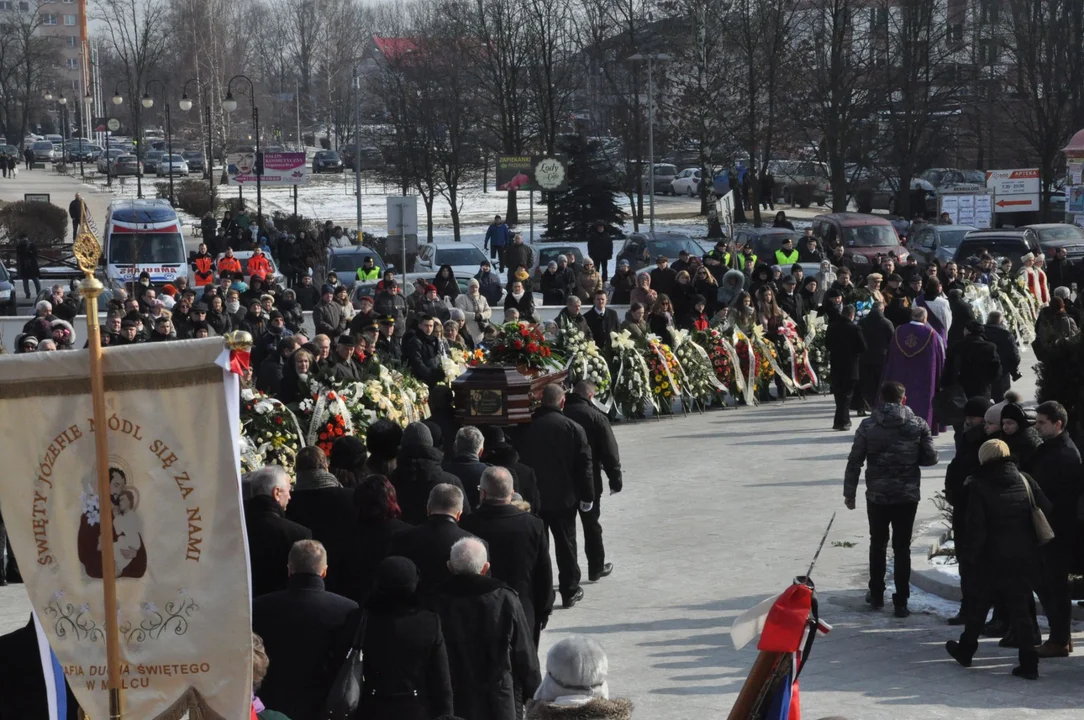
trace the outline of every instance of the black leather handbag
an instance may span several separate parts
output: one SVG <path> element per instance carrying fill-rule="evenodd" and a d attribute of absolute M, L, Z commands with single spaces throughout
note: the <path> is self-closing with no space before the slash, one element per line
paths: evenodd
<path fill-rule="evenodd" d="M 322 716 L 326 720 L 352 720 L 360 703 L 364 680 L 362 647 L 367 627 L 368 613 L 363 611 L 351 646 L 337 674 L 327 698 Z"/>

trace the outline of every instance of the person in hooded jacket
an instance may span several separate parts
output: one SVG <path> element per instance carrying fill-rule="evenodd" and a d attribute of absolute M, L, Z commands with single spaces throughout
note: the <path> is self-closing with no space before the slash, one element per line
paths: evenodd
<path fill-rule="evenodd" d="M 658 298 L 658 292 L 651 287 L 651 277 L 649 273 L 644 272 L 637 275 L 637 286 L 632 292 L 630 298 L 630 302 L 640 304 L 647 308 L 653 307 Z"/>
<path fill-rule="evenodd" d="M 719 285 L 717 296 L 717 307 L 720 309 L 729 308 L 743 291 L 746 278 L 744 273 L 735 269 L 730 269 L 725 272 Z"/>
<path fill-rule="evenodd" d="M 532 696 L 541 682 L 536 649 L 531 630 L 516 592 L 505 583 L 489 575 L 490 567 L 486 545 L 479 538 L 469 537 L 458 541 L 452 546 L 448 566 L 452 576 L 436 589 L 425 605 L 439 614 L 449 659 L 456 714 L 474 720 L 517 720 L 526 699 Z"/>
<path fill-rule="evenodd" d="M 777 287 L 773 277 L 772 269 L 769 265 L 760 264 L 755 267 L 752 272 L 749 289 L 751 295 L 756 297 L 761 287 L 768 287 L 772 289 L 773 294 L 777 294 Z"/>
<path fill-rule="evenodd" d="M 498 306 L 503 290 L 503 283 L 499 274 L 492 271 L 489 260 L 483 260 L 480 266 L 480 271 L 473 277 L 479 282 L 479 291 L 487 300 L 490 306 Z"/>
<path fill-rule="evenodd" d="M 432 284 L 436 287 L 439 298 L 447 298 L 449 302 L 454 302 L 460 293 L 459 285 L 457 281 L 453 270 L 450 265 L 442 265 L 439 269 L 435 278 Z"/>
<path fill-rule="evenodd" d="M 590 303 L 596 291 L 602 289 L 603 285 L 603 281 L 599 272 L 595 268 L 594 261 L 591 257 L 584 258 L 582 268 L 576 278 L 574 293 L 584 303 Z"/>
<path fill-rule="evenodd" d="M 1043 442 L 1042 438 L 1034 427 L 1030 427 L 1022 407 L 1016 403 L 1008 403 L 1001 409 L 1001 434 L 999 438 L 1007 444 L 1018 465 L 1027 466 L 1035 452 Z"/>
<path fill-rule="evenodd" d="M 297 301 L 303 311 L 312 311 L 320 301 L 320 294 L 318 288 L 313 284 L 311 275 L 306 271 L 301 274 L 299 283 L 293 287 L 295 292 Z"/>
<path fill-rule="evenodd" d="M 613 290 L 612 296 L 610 299 L 613 304 L 627 304 L 631 302 L 631 293 L 636 287 L 636 275 L 628 261 L 623 259 L 618 262 L 618 266 L 610 280 L 610 284 Z"/>
<path fill-rule="evenodd" d="M 962 550 L 967 561 L 974 564 L 974 601 L 969 610 L 960 640 L 946 642 L 947 653 L 965 667 L 970 667 L 989 611 L 995 599 L 1000 599 L 1006 607 L 1013 634 L 1019 638 L 1030 638 L 1036 633 L 1029 608 L 1040 555 L 1032 513 L 1032 505 L 1049 514 L 1051 506 L 1038 484 L 1022 475 L 1009 447 L 1002 440 L 990 439 L 979 448 L 980 467 L 965 483 L 968 495 L 966 515 L 967 541 Z M 1039 657 L 1034 646 L 1025 640 L 1019 647 L 1019 665 L 1012 670 L 1012 675 L 1028 679 L 1037 679 Z"/>
<path fill-rule="evenodd" d="M 296 299 L 296 292 L 292 289 L 286 289 L 282 299 L 278 302 L 277 307 L 283 316 L 286 328 L 293 333 L 299 333 L 304 323 L 304 314 L 302 308 Z"/>
<path fill-rule="evenodd" d="M 442 483 L 452 484 L 464 492 L 463 484 L 458 477 L 442 468 L 443 454 L 434 444 L 431 429 L 419 422 L 412 422 L 404 430 L 396 461 L 396 467 L 391 477 L 402 513 L 403 522 L 414 525 L 420 525 L 426 521 L 429 495 L 433 487 Z M 470 505 L 464 505 L 463 514 L 470 515 Z"/>
<path fill-rule="evenodd" d="M 392 556 L 383 560 L 377 568 L 373 592 L 364 605 L 364 610 L 349 619 L 343 637 L 348 640 L 353 637 L 361 619 L 365 622 L 362 644 L 365 672 L 360 704 L 353 720 L 429 720 L 453 714 L 453 692 L 447 652 L 439 616 L 423 608 L 417 592 L 418 571 L 414 563 L 405 558 Z"/>

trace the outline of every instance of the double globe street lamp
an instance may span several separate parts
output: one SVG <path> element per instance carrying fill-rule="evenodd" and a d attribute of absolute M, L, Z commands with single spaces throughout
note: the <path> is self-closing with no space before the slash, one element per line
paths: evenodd
<path fill-rule="evenodd" d="M 227 87 L 227 93 L 222 102 L 223 110 L 231 113 L 237 109 L 238 103 L 232 92 L 233 81 L 242 80 L 248 85 L 248 95 L 252 104 L 252 124 L 256 139 L 256 149 L 255 169 L 257 189 L 257 225 L 261 232 L 263 228 L 262 219 L 262 191 L 263 157 L 261 149 L 259 121 L 259 112 L 255 102 L 255 94 L 254 85 L 251 80 L 244 75 L 236 75 L 229 80 Z"/>
<path fill-rule="evenodd" d="M 136 121 L 136 136 L 135 141 L 136 147 L 137 167 L 136 171 L 137 183 L 137 197 L 141 200 L 143 196 L 142 189 L 142 136 L 141 115 L 138 111 L 135 113 Z M 126 79 L 118 82 L 115 87 L 114 95 L 111 99 L 115 106 L 123 105 L 125 98 L 120 92 L 120 85 L 124 84 L 129 93 L 131 91 L 131 87 Z"/>
<path fill-rule="evenodd" d="M 166 114 L 167 150 L 168 155 L 166 164 L 168 168 L 169 196 L 170 204 L 174 206 L 174 184 L 173 177 L 174 173 L 173 162 L 172 137 L 171 116 L 170 105 L 167 99 L 164 105 Z M 163 94 L 168 95 L 166 87 L 160 80 L 152 79 L 146 83 L 143 95 L 141 101 L 142 106 L 147 109 L 151 109 L 154 104 L 154 100 L 149 93 L 149 89 L 152 84 L 157 83 Z"/>
<path fill-rule="evenodd" d="M 58 113 L 58 121 L 61 125 L 62 149 L 62 163 L 67 163 L 67 138 L 68 134 L 67 107 L 67 99 L 62 93 L 56 98 L 56 102 L 60 105 L 60 109 Z M 47 101 L 52 101 L 54 97 L 50 90 L 46 90 L 43 97 Z"/>

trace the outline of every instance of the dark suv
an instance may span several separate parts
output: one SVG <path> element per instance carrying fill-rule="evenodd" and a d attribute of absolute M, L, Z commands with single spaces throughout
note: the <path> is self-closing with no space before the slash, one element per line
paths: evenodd
<path fill-rule="evenodd" d="M 952 259 L 958 264 L 966 263 L 970 257 L 980 257 L 984 253 L 989 253 L 994 259 L 1007 258 L 1012 261 L 1014 270 L 1022 266 L 1021 258 L 1026 254 L 1040 252 L 1039 240 L 1035 231 L 1028 229 L 1002 229 L 998 230 L 980 230 L 968 233 L 957 247 Z"/>

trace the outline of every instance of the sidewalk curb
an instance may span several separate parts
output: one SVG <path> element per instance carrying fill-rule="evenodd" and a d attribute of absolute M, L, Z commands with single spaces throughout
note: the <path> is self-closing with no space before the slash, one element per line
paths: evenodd
<path fill-rule="evenodd" d="M 958 602 L 963 598 L 958 578 L 939 571 L 932 565 L 931 560 L 947 537 L 949 529 L 939 522 L 935 522 L 926 532 L 915 539 L 912 544 L 911 561 L 912 566 L 911 584 L 926 592 L 936 595 L 942 598 Z M 1084 609 L 1073 602 L 1071 609 L 1072 620 L 1084 621 Z M 1038 613 L 1044 612 L 1038 598 L 1036 596 L 1036 609 Z"/>

